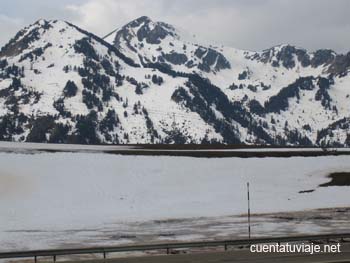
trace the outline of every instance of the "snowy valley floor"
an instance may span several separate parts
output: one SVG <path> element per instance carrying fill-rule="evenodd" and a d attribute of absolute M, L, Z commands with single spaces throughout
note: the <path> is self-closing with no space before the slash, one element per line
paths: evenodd
<path fill-rule="evenodd" d="M 333 185 L 326 187 L 319 186 L 332 182 L 331 173 L 350 173 L 350 156 L 295 157 L 287 158 L 231 158 L 215 159 L 179 157 L 125 156 L 100 153 L 17 153 L 1 152 L 0 159 L 0 251 L 57 248 L 79 247 L 133 243 L 243 238 L 247 236 L 246 201 L 246 184 L 249 180 L 251 186 L 252 226 L 253 236 L 283 236 L 288 235 L 350 232 L 350 204 L 348 183 L 342 180 L 342 186 Z"/>

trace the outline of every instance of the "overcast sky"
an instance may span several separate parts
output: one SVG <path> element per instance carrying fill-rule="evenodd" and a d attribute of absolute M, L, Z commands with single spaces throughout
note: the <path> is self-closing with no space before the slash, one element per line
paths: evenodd
<path fill-rule="evenodd" d="M 2 46 L 22 28 L 41 18 L 67 20 L 98 35 L 102 36 L 136 18 L 145 14 L 154 20 L 167 22 L 186 30 L 214 44 L 222 44 L 242 49 L 261 50 L 283 43 L 287 43 L 303 47 L 312 51 L 321 48 L 330 48 L 342 53 L 350 51 L 350 0 L 62 0 L 58 1 L 40 0 L 0 0 L 0 46 Z"/>

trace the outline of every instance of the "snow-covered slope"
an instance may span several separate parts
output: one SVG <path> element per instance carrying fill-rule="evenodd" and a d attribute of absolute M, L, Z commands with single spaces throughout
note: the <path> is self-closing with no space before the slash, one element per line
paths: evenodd
<path fill-rule="evenodd" d="M 288 45 L 282 45 L 260 52 L 245 51 L 227 47 L 216 47 L 197 44 L 182 31 L 168 24 L 154 21 L 147 17 L 140 17 L 111 34 L 104 40 L 67 22 L 41 20 L 19 32 L 0 52 L 0 139 L 18 141 L 91 143 L 209 143 L 218 142 L 229 143 L 293 145 L 328 145 L 344 146 L 350 144 L 349 127 L 350 103 L 349 78 L 350 54 L 339 55 L 329 50 L 320 50 L 313 53 Z"/>
<path fill-rule="evenodd" d="M 40 20 L 22 31 L 1 50 L 0 113 L 2 120 L 0 127 L 0 136 L 2 140 L 96 143 L 145 143 L 160 142 L 168 139 L 175 125 L 182 134 L 190 134 L 198 141 L 208 133 L 209 138 L 222 139 L 197 113 L 187 111 L 171 99 L 172 94 L 179 86 L 183 86 L 187 79 L 179 77 L 175 78 L 152 69 L 147 69 L 138 67 L 107 43 L 95 36 L 65 22 Z M 173 114 L 182 118 L 173 122 Z"/>
<path fill-rule="evenodd" d="M 207 47 L 188 41 L 186 37 L 182 37 L 183 33 L 172 26 L 159 22 L 155 22 L 146 17 L 141 17 L 118 30 L 106 40 L 113 44 L 127 56 L 139 64 L 150 66 L 161 65 L 175 71 L 198 75 L 209 80 L 223 92 L 231 102 L 241 104 L 273 139 L 274 143 L 309 144 L 334 144 L 344 145 L 348 135 L 349 126 L 348 119 L 350 111 L 349 102 L 349 93 L 350 78 L 348 74 L 350 67 L 350 53 L 343 55 L 337 54 L 331 50 L 319 50 L 315 52 L 309 52 L 303 49 L 288 45 L 280 45 L 261 52 L 246 51 L 224 46 L 218 47 L 211 46 Z"/>

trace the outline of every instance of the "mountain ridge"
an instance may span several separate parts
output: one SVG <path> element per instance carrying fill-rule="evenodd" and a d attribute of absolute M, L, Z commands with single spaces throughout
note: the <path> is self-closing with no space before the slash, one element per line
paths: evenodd
<path fill-rule="evenodd" d="M 152 21 L 149 17 L 141 17 L 127 24 L 107 37 L 107 41 L 68 22 L 55 20 L 47 21 L 42 19 L 22 30 L 0 50 L 0 140 L 93 144 L 160 143 L 206 143 L 323 146 L 350 146 L 349 123 L 349 84 L 350 54 L 339 54 L 330 50 L 309 51 L 289 45 L 281 45 L 259 52 L 246 51 L 227 47 L 205 46 L 183 40 L 174 26 L 165 23 Z"/>

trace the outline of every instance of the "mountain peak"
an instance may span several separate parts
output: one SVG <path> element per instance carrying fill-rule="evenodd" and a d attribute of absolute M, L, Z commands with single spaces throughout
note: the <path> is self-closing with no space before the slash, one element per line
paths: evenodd
<path fill-rule="evenodd" d="M 139 65 L 144 65 L 148 63 L 158 63 L 169 68 L 180 71 L 185 71 L 190 73 L 197 70 L 209 73 L 217 72 L 223 69 L 229 69 L 231 66 L 227 59 L 220 51 L 213 47 L 209 47 L 203 46 L 189 40 L 185 31 L 176 28 L 169 24 L 162 22 L 155 22 L 145 15 L 132 21 L 124 26 L 120 29 L 107 35 L 104 39 L 112 44 L 121 52 L 125 54 Z"/>
<path fill-rule="evenodd" d="M 57 20 L 51 20 L 39 19 L 34 23 L 24 28 L 20 31 L 1 49 L 0 53 L 0 57 L 11 57 L 16 56 L 26 49 L 30 48 L 35 41 L 42 40 L 46 34 L 47 41 L 50 42 L 55 37 L 49 32 L 57 31 L 56 37 L 64 33 L 67 29 L 71 27 L 68 23 L 63 21 Z"/>
<path fill-rule="evenodd" d="M 116 43 L 121 40 L 119 38 L 123 37 L 124 39 L 128 39 L 134 36 L 136 36 L 139 42 L 144 41 L 149 44 L 160 44 L 162 40 L 169 36 L 172 37 L 177 37 L 176 31 L 174 27 L 168 24 L 161 22 L 156 22 L 152 20 L 146 16 L 142 16 L 132 21 L 120 29 L 117 33 L 115 40 Z"/>
<path fill-rule="evenodd" d="M 45 19 L 42 18 L 38 20 L 33 24 L 36 25 L 43 26 L 51 22 Z"/>
<path fill-rule="evenodd" d="M 147 16 L 142 16 L 130 22 L 129 24 L 133 24 L 138 25 L 145 23 L 149 23 L 153 22 L 151 18 Z"/>

